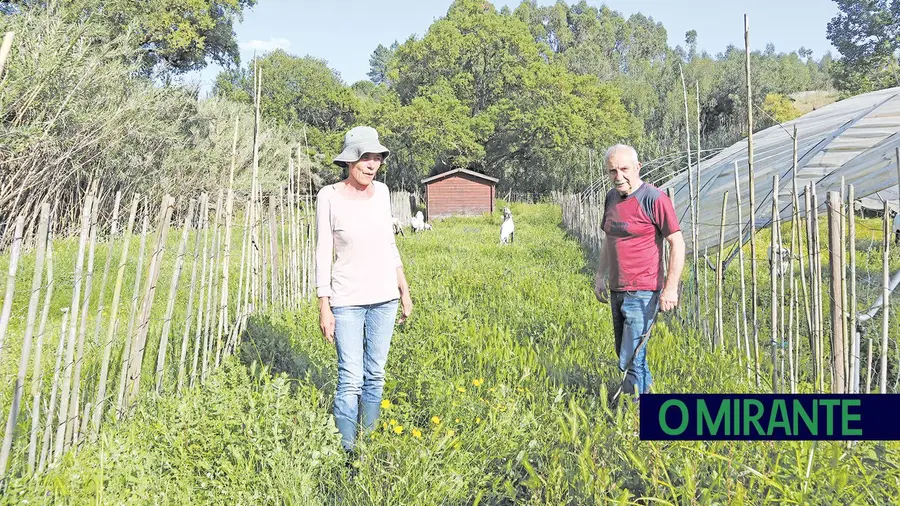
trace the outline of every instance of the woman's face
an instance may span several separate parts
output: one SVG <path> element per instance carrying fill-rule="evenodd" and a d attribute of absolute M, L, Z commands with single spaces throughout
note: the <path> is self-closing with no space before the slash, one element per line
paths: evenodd
<path fill-rule="evenodd" d="M 376 174 L 382 163 L 383 157 L 383 153 L 365 153 L 358 161 L 349 163 L 349 177 L 362 186 L 367 186 L 371 184 L 374 179 Z"/>

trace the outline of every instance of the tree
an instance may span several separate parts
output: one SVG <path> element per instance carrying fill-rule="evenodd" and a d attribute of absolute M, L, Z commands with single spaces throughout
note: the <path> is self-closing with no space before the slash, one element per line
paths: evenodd
<path fill-rule="evenodd" d="M 827 37 L 836 48 L 842 57 L 833 67 L 833 74 L 838 88 L 848 93 L 858 93 L 893 86 L 900 85 L 900 71 L 898 73 L 897 52 L 900 47 L 900 0 L 835 0 L 840 12 L 827 24 Z"/>
<path fill-rule="evenodd" d="M 53 3 L 40 0 L 12 0 L 8 3 L 27 8 L 44 8 L 51 4 L 53 9 L 58 10 L 67 22 L 76 22 L 87 18 L 93 20 L 104 29 L 104 38 L 113 39 L 124 33 L 129 33 L 136 45 L 142 49 L 142 70 L 146 75 L 157 74 L 165 75 L 182 73 L 203 68 L 211 60 L 223 66 L 230 66 L 239 63 L 239 53 L 234 31 L 234 21 L 240 19 L 243 11 L 255 5 L 257 0 L 61 0 Z"/>
<path fill-rule="evenodd" d="M 385 82 L 390 60 L 393 56 L 395 51 L 399 44 L 396 40 L 389 49 L 381 44 L 378 45 L 370 57 L 369 63 L 370 69 L 367 75 L 374 84 L 381 84 Z"/>

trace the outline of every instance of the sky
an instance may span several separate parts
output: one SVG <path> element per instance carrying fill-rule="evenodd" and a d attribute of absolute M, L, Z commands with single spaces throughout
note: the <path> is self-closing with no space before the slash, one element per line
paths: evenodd
<path fill-rule="evenodd" d="M 256 52 L 260 54 L 278 47 L 297 56 L 310 55 L 324 60 L 349 84 L 368 78 L 369 58 L 379 43 L 388 46 L 396 40 L 401 43 L 414 34 L 421 38 L 435 20 L 445 15 L 453 0 L 258 0 L 257 6 L 245 12 L 243 21 L 234 26 L 244 62 Z M 762 50 L 771 42 L 778 52 L 789 52 L 804 47 L 813 50 L 813 57 L 817 59 L 827 52 L 837 53 L 826 37 L 826 23 L 839 12 L 833 0 L 765 0 L 745 1 L 723 0 L 613 0 L 601 1 L 587 0 L 590 5 L 599 6 L 603 4 L 627 17 L 639 12 L 665 25 L 670 46 L 684 45 L 684 33 L 694 28 L 698 33 L 698 50 L 715 55 L 731 44 L 743 48 L 743 15 L 748 14 L 751 50 Z M 221 68 L 214 64 L 184 77 L 190 82 L 199 82 L 203 96 L 208 92 Z M 494 5 L 499 10 L 504 4 L 514 9 L 520 2 L 495 0 Z M 554 4 L 554 0 L 537 0 L 540 5 Z M 571 5 L 578 0 L 567 0 Z"/>

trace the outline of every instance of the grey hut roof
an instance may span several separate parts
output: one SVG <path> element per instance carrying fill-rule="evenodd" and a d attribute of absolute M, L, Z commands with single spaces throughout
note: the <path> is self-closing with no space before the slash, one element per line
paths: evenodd
<path fill-rule="evenodd" d="M 798 165 L 796 175 L 801 215 L 805 216 L 803 187 L 809 183 L 815 183 L 819 210 L 825 209 L 827 191 L 840 191 L 842 176 L 846 185 L 854 184 L 855 196 L 866 207 L 881 209 L 885 198 L 894 209 L 898 208 L 898 174 L 894 150 L 900 146 L 900 87 L 863 94 L 830 104 L 789 122 L 763 130 L 753 135 L 756 215 L 757 228 L 769 226 L 772 220 L 773 175 L 778 175 L 780 214 L 781 220 L 790 219 L 792 186 L 795 173 L 792 167 L 794 125 L 798 131 Z M 741 189 L 741 209 L 746 240 L 750 222 L 747 140 L 743 139 L 700 164 L 698 250 L 718 248 L 723 192 L 729 191 L 725 235 L 726 244 L 734 241 L 738 235 L 734 172 L 736 162 Z M 690 237 L 691 219 L 687 173 L 683 170 L 660 187 L 674 189 L 676 210 L 685 234 L 688 250 L 692 248 Z"/>
<path fill-rule="evenodd" d="M 498 183 L 499 179 L 488 176 L 477 172 L 462 168 L 457 168 L 426 178 L 421 181 L 423 184 L 427 184 L 449 176 L 455 174 L 460 173 L 467 174 L 494 184 Z"/>

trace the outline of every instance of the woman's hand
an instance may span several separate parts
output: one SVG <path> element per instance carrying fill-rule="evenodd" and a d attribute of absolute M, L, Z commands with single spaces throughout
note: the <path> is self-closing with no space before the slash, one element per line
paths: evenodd
<path fill-rule="evenodd" d="M 320 329 L 324 337 L 330 344 L 334 344 L 335 324 L 335 319 L 327 297 L 320 298 Z"/>
<path fill-rule="evenodd" d="M 401 293 L 400 303 L 401 301 L 401 315 L 398 321 L 399 324 L 403 324 L 407 320 L 411 314 L 413 309 L 412 301 L 408 289 Z"/>

